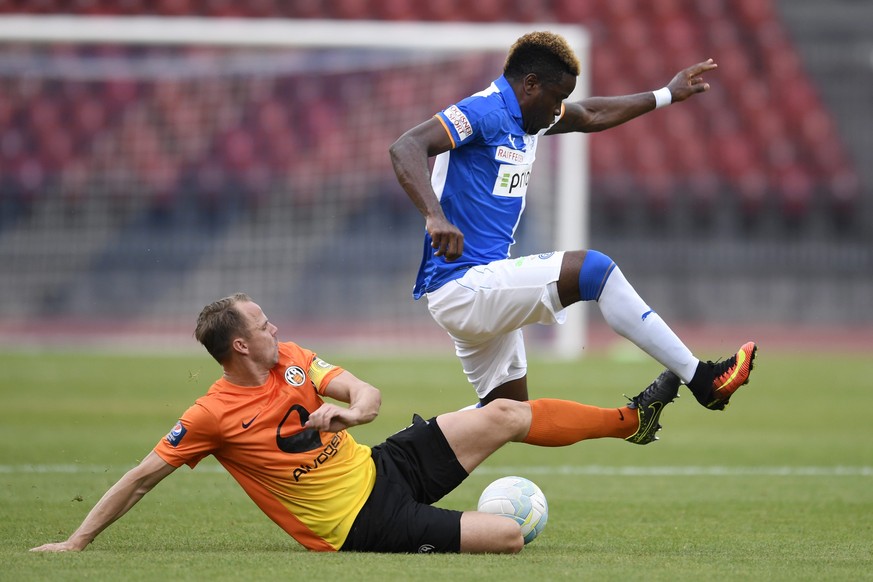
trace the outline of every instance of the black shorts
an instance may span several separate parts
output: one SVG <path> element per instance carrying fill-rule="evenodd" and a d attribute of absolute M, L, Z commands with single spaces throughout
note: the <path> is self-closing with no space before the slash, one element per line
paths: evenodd
<path fill-rule="evenodd" d="M 388 438 L 384 443 L 373 448 L 372 453 L 376 468 L 376 478 L 373 491 L 356 518 L 341 551 L 401 553 L 460 552 L 460 520 L 462 512 L 430 506 L 457 487 L 468 475 L 449 446 L 434 418 L 426 422 L 416 415 L 412 425 Z"/>

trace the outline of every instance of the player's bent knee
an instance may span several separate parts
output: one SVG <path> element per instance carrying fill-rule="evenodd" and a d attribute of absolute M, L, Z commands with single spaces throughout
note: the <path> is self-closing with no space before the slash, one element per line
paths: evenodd
<path fill-rule="evenodd" d="M 584 301 L 599 300 L 601 294 L 606 281 L 616 265 L 610 257 L 596 250 L 590 250 L 586 252 L 585 258 L 579 273 L 579 289 L 580 299 Z"/>
<path fill-rule="evenodd" d="M 510 539 L 506 545 L 504 553 L 516 554 L 520 552 L 524 547 L 524 539 L 520 531 Z"/>
<path fill-rule="evenodd" d="M 495 539 L 500 545 L 499 553 L 508 553 L 515 554 L 520 552 L 524 547 L 524 538 L 521 532 L 521 528 L 513 520 L 506 518 L 506 525 L 498 532 L 494 531 Z"/>
<path fill-rule="evenodd" d="M 516 440 L 519 435 L 525 436 L 529 430 L 531 414 L 530 406 L 527 402 L 523 402 L 502 398 L 498 398 L 486 405 L 481 410 L 489 415 L 489 419 L 495 431 L 504 433 L 505 440 Z"/>

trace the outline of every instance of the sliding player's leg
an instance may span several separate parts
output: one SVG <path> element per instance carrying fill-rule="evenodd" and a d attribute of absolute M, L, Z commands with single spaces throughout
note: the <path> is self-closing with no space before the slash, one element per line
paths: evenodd
<path fill-rule="evenodd" d="M 660 427 L 658 421 L 663 408 L 676 397 L 681 380 L 674 374 L 666 370 L 627 405 L 615 408 L 598 407 L 567 400 L 551 399 L 538 399 L 527 402 L 498 399 L 481 408 L 467 409 L 441 415 L 436 418 L 439 427 L 462 467 L 469 473 L 507 442 L 522 442 L 533 445 L 553 447 L 570 445 L 584 440 L 600 438 L 622 438 L 638 444 L 647 444 L 655 439 L 655 433 Z"/>

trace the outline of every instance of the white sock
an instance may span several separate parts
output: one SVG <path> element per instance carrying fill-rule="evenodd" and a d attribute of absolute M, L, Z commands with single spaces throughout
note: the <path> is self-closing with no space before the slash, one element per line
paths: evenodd
<path fill-rule="evenodd" d="M 661 318 L 641 298 L 616 266 L 608 277 L 598 302 L 599 307 L 606 321 L 614 331 L 628 339 L 660 363 L 675 373 L 686 383 L 690 381 L 696 370 L 699 361 Z"/>

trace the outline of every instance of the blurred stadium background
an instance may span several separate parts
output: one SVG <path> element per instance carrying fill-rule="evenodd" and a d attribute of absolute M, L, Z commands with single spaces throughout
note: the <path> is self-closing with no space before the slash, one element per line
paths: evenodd
<path fill-rule="evenodd" d="M 426 346 L 442 335 L 411 295 L 424 222 L 394 180 L 386 149 L 403 131 L 497 77 L 506 52 L 419 58 L 410 55 L 110 45 L 36 44 L 0 42 L 0 345 L 76 344 L 134 339 L 164 346 L 187 341 L 200 306 L 239 289 L 254 295 L 287 337 L 306 343 L 351 342 L 358 346 Z M 683 67 L 712 56 L 720 64 L 708 95 L 590 137 L 590 242 L 613 257 L 653 307 L 678 328 L 730 335 L 742 328 L 765 330 L 765 337 L 873 349 L 873 2 L 861 0 L 541 0 L 333 0 L 157 0 L 0 0 L 0 15 L 141 16 L 523 23 L 535 30 L 552 23 L 584 25 L 591 37 L 590 93 L 608 95 L 657 89 Z M 549 222 L 532 207 L 517 252 L 551 249 Z M 550 190 L 548 161 L 535 172 L 541 190 Z M 603 327 L 594 313 L 592 331 Z"/>

